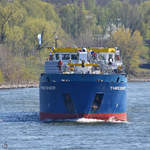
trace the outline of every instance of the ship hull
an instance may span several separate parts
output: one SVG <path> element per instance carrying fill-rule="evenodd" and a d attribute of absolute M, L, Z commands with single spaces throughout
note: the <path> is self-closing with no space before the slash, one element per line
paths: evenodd
<path fill-rule="evenodd" d="M 83 118 L 98 119 L 106 121 L 112 119 L 119 121 L 127 121 L 126 108 L 126 91 L 127 81 L 125 75 L 120 75 L 114 74 L 110 75 L 76 74 L 42 74 L 40 80 L 40 84 L 39 88 L 40 92 L 40 120 L 55 120 L 72 119 Z"/>

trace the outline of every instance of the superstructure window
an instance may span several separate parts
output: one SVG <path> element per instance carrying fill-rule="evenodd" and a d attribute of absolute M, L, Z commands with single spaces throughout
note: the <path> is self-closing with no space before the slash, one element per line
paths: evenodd
<path fill-rule="evenodd" d="M 57 54 L 55 55 L 56 59 L 57 60 L 61 59 L 60 58 L 59 54 Z"/>
<path fill-rule="evenodd" d="M 98 58 L 100 59 L 98 60 L 106 60 L 106 56 L 103 54 L 99 54 Z"/>
<path fill-rule="evenodd" d="M 113 55 L 111 54 L 109 54 L 109 59 L 112 59 L 113 57 Z"/>
<path fill-rule="evenodd" d="M 78 59 L 78 55 L 76 54 L 72 54 L 71 57 L 72 60 L 77 60 Z"/>
<path fill-rule="evenodd" d="M 70 54 L 62 54 L 62 60 L 69 60 L 70 58 Z"/>

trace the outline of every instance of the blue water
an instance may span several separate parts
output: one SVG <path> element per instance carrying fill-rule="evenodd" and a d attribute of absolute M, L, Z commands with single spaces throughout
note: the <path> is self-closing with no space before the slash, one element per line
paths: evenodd
<path fill-rule="evenodd" d="M 0 90 L 0 150 L 6 150 L 4 149 L 13 150 L 72 150 L 125 150 L 129 149 L 134 150 L 150 150 L 150 83 L 146 82 L 140 83 L 128 83 L 128 123 L 110 123 L 94 122 L 88 123 L 83 121 L 79 122 L 59 122 L 43 123 L 39 121 L 39 90 L 36 88 L 28 89 L 30 88 L 20 89 Z"/>

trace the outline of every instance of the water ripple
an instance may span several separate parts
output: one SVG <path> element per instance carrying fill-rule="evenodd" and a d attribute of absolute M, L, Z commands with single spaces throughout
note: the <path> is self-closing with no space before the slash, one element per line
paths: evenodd
<path fill-rule="evenodd" d="M 39 113 L 37 112 L 11 112 L 7 113 L 1 113 L 0 116 L 0 122 L 23 122 L 32 121 L 36 122 L 40 120 Z"/>
<path fill-rule="evenodd" d="M 1 113 L 0 116 L 0 122 L 26 122 L 30 121 L 34 122 L 38 122 L 40 121 L 40 117 L 39 112 L 9 112 L 7 113 Z M 44 123 L 56 122 L 58 123 L 67 122 L 80 123 L 78 124 L 83 123 L 129 123 L 125 121 L 117 121 L 110 118 L 111 119 L 107 121 L 96 119 L 90 119 L 84 118 L 80 118 L 78 119 L 73 119 L 57 120 L 58 121 L 54 120 L 45 120 Z"/>

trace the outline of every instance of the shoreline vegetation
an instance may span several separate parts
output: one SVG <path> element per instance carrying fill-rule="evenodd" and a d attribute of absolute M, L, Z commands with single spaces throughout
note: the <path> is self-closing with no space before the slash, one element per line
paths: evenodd
<path fill-rule="evenodd" d="M 117 0 L 62 0 L 63 1 L 55 0 L 23 0 L 25 1 L 17 0 L 0 0 L 0 89 L 7 88 L 13 88 L 38 87 L 38 81 L 40 73 L 44 71 L 44 67 L 43 66 L 45 61 L 49 55 L 49 51 L 48 47 L 60 48 L 71 47 L 77 47 L 81 48 L 86 47 L 90 48 L 99 47 L 117 47 L 120 51 L 122 61 L 126 69 L 126 73 L 128 74 L 128 82 L 143 82 L 150 81 L 150 27 L 149 29 L 150 21 L 150 0 L 131 0 L 127 1 Z"/>
<path fill-rule="evenodd" d="M 18 83 L 1 83 L 0 85 L 0 89 L 11 89 L 24 88 L 38 88 L 39 86 L 39 82 L 33 81 L 35 82 L 21 83 L 16 84 Z"/>
<path fill-rule="evenodd" d="M 11 84 L 13 83 L 1 83 L 0 86 L 0 90 L 3 89 L 10 89 L 25 88 L 38 88 L 39 86 L 39 82 L 33 81 L 35 82 L 23 83 L 18 83 L 20 84 L 15 83 Z M 128 78 L 128 82 L 150 82 L 150 78 Z"/>
<path fill-rule="evenodd" d="M 128 82 L 150 82 L 150 78 L 130 78 L 129 77 Z"/>

